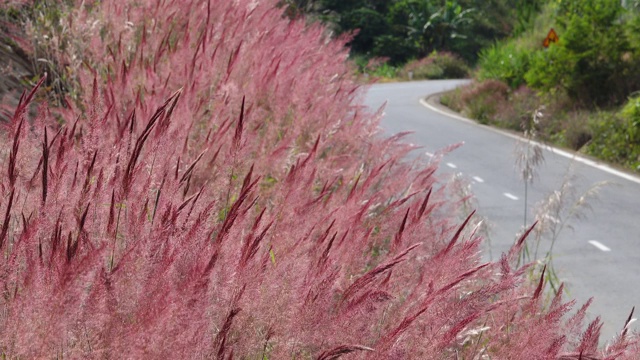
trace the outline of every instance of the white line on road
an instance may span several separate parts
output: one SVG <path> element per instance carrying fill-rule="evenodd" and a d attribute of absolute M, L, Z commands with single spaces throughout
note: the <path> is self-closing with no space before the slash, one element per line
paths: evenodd
<path fill-rule="evenodd" d="M 508 193 L 504 193 L 503 195 L 508 198 L 512 200 L 517 200 L 520 199 L 516 196 L 512 194 Z"/>
<path fill-rule="evenodd" d="M 481 178 L 477 176 L 474 176 L 473 178 L 476 182 L 480 183 L 484 183 L 484 180 Z"/>
<path fill-rule="evenodd" d="M 451 163 L 446 163 L 447 166 L 451 168 L 456 169 L 457 167 L 455 164 Z"/>
<path fill-rule="evenodd" d="M 611 251 L 611 249 L 603 244 L 595 240 L 590 240 L 589 243 L 597 248 L 602 251 L 607 252 Z"/>
<path fill-rule="evenodd" d="M 425 152 L 425 155 L 429 157 L 434 157 L 434 153 L 429 152 Z"/>

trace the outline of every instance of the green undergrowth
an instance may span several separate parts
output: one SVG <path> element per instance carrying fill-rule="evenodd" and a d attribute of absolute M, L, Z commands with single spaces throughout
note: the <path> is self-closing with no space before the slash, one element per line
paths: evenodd
<path fill-rule="evenodd" d="M 434 52 L 428 56 L 421 59 L 412 60 L 403 65 L 397 66 L 392 65 L 386 58 L 376 58 L 372 59 L 360 58 L 355 58 L 354 61 L 357 67 L 359 73 L 374 79 L 379 82 L 422 80 L 456 79 L 469 77 L 471 70 L 468 64 L 458 56 L 449 52 Z"/>

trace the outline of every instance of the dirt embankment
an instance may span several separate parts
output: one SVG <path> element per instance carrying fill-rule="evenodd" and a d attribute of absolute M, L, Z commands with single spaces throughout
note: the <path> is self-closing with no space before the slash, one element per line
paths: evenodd
<path fill-rule="evenodd" d="M 13 45 L 2 36 L 0 40 L 0 121 L 6 121 L 18 103 L 21 94 L 27 87 L 28 80 L 33 78 L 33 62 L 23 50 Z"/>

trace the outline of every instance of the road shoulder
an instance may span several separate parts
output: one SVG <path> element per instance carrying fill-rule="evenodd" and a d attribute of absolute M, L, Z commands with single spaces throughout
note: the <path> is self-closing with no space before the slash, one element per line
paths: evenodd
<path fill-rule="evenodd" d="M 625 169 L 616 168 L 612 165 L 571 150 L 563 149 L 547 144 L 534 141 L 531 141 L 532 144 L 542 147 L 554 153 L 598 169 L 629 181 L 640 184 L 640 177 L 629 172 Z M 445 106 L 440 103 L 440 97 L 449 91 L 445 91 L 432 94 L 426 97 L 420 99 L 420 103 L 431 110 L 460 121 L 466 122 L 480 126 L 492 131 L 514 139 L 520 141 L 525 142 L 529 141 L 518 133 L 478 123 L 477 121 L 464 117 L 459 113 Z"/>

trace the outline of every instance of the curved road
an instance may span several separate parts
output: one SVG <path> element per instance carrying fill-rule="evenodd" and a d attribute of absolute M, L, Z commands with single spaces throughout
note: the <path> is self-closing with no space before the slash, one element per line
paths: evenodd
<path fill-rule="evenodd" d="M 640 179 L 588 161 L 577 161 L 568 154 L 559 150 L 544 149 L 545 162 L 538 167 L 538 174 L 528 192 L 529 208 L 559 189 L 570 167 L 574 176 L 572 180 L 577 195 L 584 193 L 595 183 L 606 181 L 608 185 L 600 189 L 598 199 L 589 201 L 593 209 L 586 212 L 584 219 L 571 221 L 575 229 L 566 228 L 559 233 L 553 252 L 553 262 L 560 279 L 568 287 L 568 297 L 577 299 L 576 309 L 593 296 L 594 300 L 590 308 L 587 321 L 600 315 L 604 322 L 601 340 L 608 341 L 620 331 L 633 306 L 637 306 L 640 314 Z M 465 82 L 461 80 L 449 80 L 383 84 L 373 85 L 368 92 L 365 103 L 375 110 L 386 103 L 382 126 L 386 133 L 391 134 L 403 131 L 413 131 L 407 140 L 424 147 L 420 150 L 428 155 L 453 144 L 464 142 L 463 146 L 445 156 L 441 163 L 439 174 L 461 173 L 470 183 L 478 205 L 478 213 L 490 224 L 488 250 L 495 257 L 508 249 L 523 226 L 524 210 L 524 184 L 515 167 L 515 148 L 520 141 L 512 135 L 473 123 L 422 100 L 429 95 L 451 89 Z M 551 240 L 542 240 L 539 253 L 541 258 L 549 247 Z M 640 328 L 635 321 L 630 328 Z M 529 224 L 533 217 L 529 209 Z"/>

